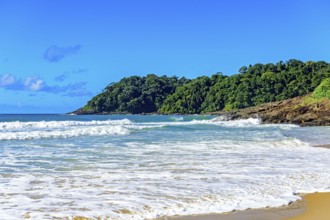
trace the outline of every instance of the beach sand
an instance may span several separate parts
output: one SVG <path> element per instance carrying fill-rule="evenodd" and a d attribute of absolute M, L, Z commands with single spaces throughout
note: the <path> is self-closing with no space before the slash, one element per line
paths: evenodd
<path fill-rule="evenodd" d="M 310 220 L 314 219 L 321 220 L 329 220 L 330 218 L 330 193 L 316 193 L 312 194 L 308 194 L 303 197 L 305 201 L 306 205 L 306 209 L 303 213 L 292 218 L 287 219 L 290 220 Z"/>
<path fill-rule="evenodd" d="M 289 205 L 276 208 L 251 209 L 241 211 L 235 211 L 227 213 L 219 214 L 194 215 L 190 216 L 184 216 L 164 217 L 156 220 L 276 220 L 287 219 L 294 216 L 298 215 L 304 212 L 304 200 L 298 200 L 300 201 L 294 202 Z"/>
<path fill-rule="evenodd" d="M 313 193 L 311 194 L 307 194 L 302 196 L 302 200 L 297 201 L 290 204 L 289 205 L 276 208 L 252 209 L 221 214 L 210 214 L 204 215 L 187 216 L 183 216 L 165 217 L 157 219 L 159 220 L 311 220 L 315 219 L 320 220 L 330 220 L 330 193 Z"/>
<path fill-rule="evenodd" d="M 325 144 L 321 145 L 314 145 L 314 147 L 320 147 L 330 149 L 330 144 Z"/>

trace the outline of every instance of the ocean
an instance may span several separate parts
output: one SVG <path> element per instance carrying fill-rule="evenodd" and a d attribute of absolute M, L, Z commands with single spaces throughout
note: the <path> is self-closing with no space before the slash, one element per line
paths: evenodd
<path fill-rule="evenodd" d="M 214 116 L 142 115 L 0 115 L 0 219 L 20 219 L 24 218 L 37 219 L 69 219 L 76 216 L 105 219 L 123 219 L 128 220 L 151 219 L 163 216 L 215 213 L 271 206 L 280 206 L 299 199 L 297 193 L 324 191 L 330 191 L 330 150 L 312 145 L 329 144 L 330 127 L 302 127 L 286 124 L 279 125 L 263 124 L 257 119 L 230 121 L 219 121 Z"/>

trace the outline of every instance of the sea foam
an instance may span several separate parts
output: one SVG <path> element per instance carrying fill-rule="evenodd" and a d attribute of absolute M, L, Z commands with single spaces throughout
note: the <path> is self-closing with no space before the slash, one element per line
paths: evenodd
<path fill-rule="evenodd" d="M 97 136 L 120 135 L 127 135 L 135 131 L 150 128 L 157 128 L 167 126 L 180 126 L 203 125 L 213 125 L 227 127 L 242 127 L 255 126 L 260 124 L 260 120 L 256 119 L 249 119 L 228 121 L 208 120 L 199 120 L 183 121 L 183 117 L 174 117 L 174 121 L 164 122 L 154 122 L 134 123 L 128 119 L 116 120 L 109 120 L 99 121 L 95 120 L 89 121 L 48 121 L 26 122 L 15 121 L 13 122 L 0 122 L 0 140 L 24 140 L 29 139 L 52 138 L 66 138 L 82 136 Z"/>
<path fill-rule="evenodd" d="M 314 149 L 296 139 L 276 142 L 272 141 L 255 142 L 210 140 L 193 143 L 189 142 L 156 142 L 152 143 L 130 142 L 125 143 L 127 152 L 113 145 L 105 144 L 92 150 L 96 154 L 91 154 L 90 149 L 74 151 L 74 146 L 63 150 L 52 156 L 56 164 L 40 167 L 31 166 L 18 168 L 11 176 L 2 178 L 0 191 L 3 214 L 11 219 L 19 219 L 27 213 L 33 219 L 66 218 L 72 216 L 81 216 L 105 219 L 126 219 L 139 220 L 159 217 L 166 215 L 182 215 L 227 212 L 233 210 L 242 210 L 248 208 L 257 208 L 269 206 L 280 206 L 300 198 L 293 193 L 316 191 L 325 191 L 330 190 L 329 186 L 330 173 L 328 168 L 329 164 L 329 153 L 325 150 Z M 41 164 L 47 161 L 53 150 L 42 151 L 35 149 L 29 153 L 31 158 L 21 159 L 18 152 L 6 152 L 13 155 L 11 162 L 13 167 L 32 161 L 36 164 Z M 69 159 L 76 162 L 70 164 Z M 106 147 L 107 151 L 102 151 Z M 63 165 L 63 169 L 58 168 Z"/>
<path fill-rule="evenodd" d="M 329 133 L 329 129 L 313 128 L 302 128 L 291 125 L 266 125 L 255 119 L 231 121 L 220 121 L 182 116 L 184 120 L 174 121 L 167 116 L 127 116 L 128 119 L 114 120 L 100 120 L 99 116 L 90 116 L 93 120 L 72 121 L 72 115 L 68 120 L 58 121 L 0 122 L 0 136 L 4 141 L 0 142 L 0 192 L 1 216 L 6 219 L 21 219 L 28 216 L 32 219 L 52 219 L 56 218 L 69 219 L 75 216 L 82 216 L 91 218 L 133 220 L 151 219 L 163 216 L 217 213 L 270 206 L 281 206 L 298 199 L 296 193 L 320 191 L 330 191 L 330 153 L 329 149 L 315 148 L 299 138 L 302 130 L 306 139 L 312 134 L 316 139 L 322 129 L 322 137 Z"/>
<path fill-rule="evenodd" d="M 52 138 L 66 138 L 82 136 L 96 136 L 119 135 L 126 135 L 130 133 L 135 130 L 140 130 L 146 127 L 144 126 L 134 125 L 131 121 L 127 119 L 122 120 L 90 121 L 49 121 L 27 122 L 21 122 L 17 121 L 13 122 L 0 122 L 0 140 L 24 140 L 29 139 Z"/>

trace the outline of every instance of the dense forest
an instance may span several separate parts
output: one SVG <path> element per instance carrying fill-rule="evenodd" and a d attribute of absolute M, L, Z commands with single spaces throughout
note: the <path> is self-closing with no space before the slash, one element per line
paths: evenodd
<path fill-rule="evenodd" d="M 330 64 L 323 61 L 315 62 L 312 61 L 304 62 L 298 60 L 292 59 L 286 62 L 281 61 L 274 64 L 258 64 L 240 67 L 238 74 L 226 76 L 221 73 L 216 73 L 210 77 L 204 76 L 191 80 L 184 78 L 161 76 L 150 74 L 144 77 L 136 76 L 124 78 L 116 83 L 112 83 L 105 88 L 103 92 L 93 98 L 81 109 L 76 112 L 84 114 L 91 113 L 155 113 L 170 114 L 174 113 L 187 114 L 205 113 L 218 111 L 239 109 L 257 105 L 268 102 L 277 101 L 304 95 L 313 91 L 325 79 L 330 77 Z M 329 80 L 326 80 L 325 84 L 329 84 Z"/>

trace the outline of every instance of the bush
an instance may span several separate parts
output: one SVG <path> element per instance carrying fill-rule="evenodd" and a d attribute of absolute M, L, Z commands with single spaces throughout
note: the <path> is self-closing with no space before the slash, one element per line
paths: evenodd
<path fill-rule="evenodd" d="M 314 90 L 313 95 L 315 99 L 320 99 L 325 97 L 329 99 L 330 99 L 330 78 L 327 78 L 323 80 L 319 86 Z"/>

